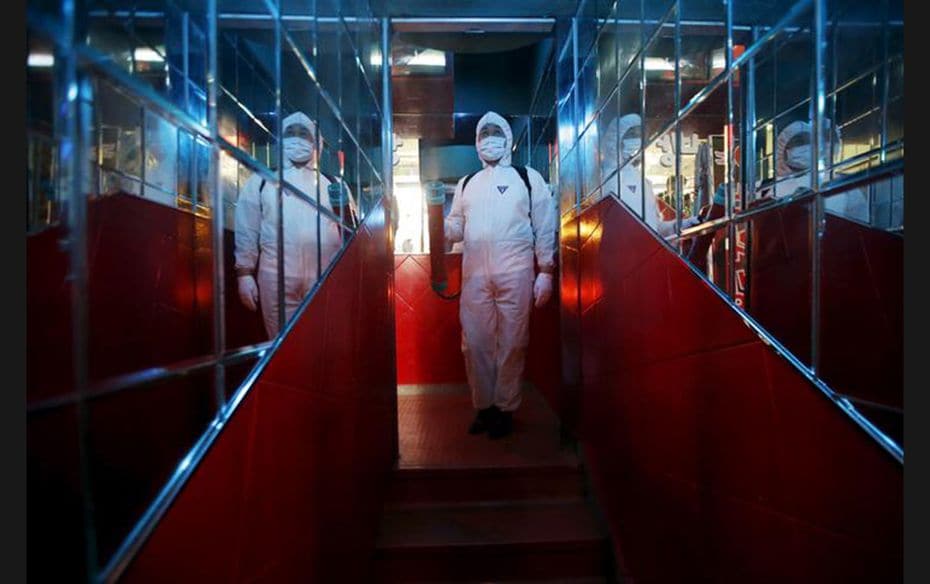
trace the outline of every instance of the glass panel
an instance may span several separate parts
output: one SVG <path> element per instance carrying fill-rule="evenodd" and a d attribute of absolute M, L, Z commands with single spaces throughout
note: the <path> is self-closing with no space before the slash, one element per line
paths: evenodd
<path fill-rule="evenodd" d="M 726 215 L 728 161 L 727 102 L 728 86 L 725 82 L 709 94 L 680 122 L 682 143 L 679 152 L 682 181 L 682 228 L 684 229 L 701 222 L 718 219 Z"/>
<path fill-rule="evenodd" d="M 643 1 L 643 32 L 644 38 L 648 40 L 656 31 L 662 25 L 668 26 L 668 23 L 675 23 L 675 18 L 674 11 L 669 10 L 674 3 L 673 0 L 651 0 L 649 1 Z"/>
<path fill-rule="evenodd" d="M 593 53 L 589 59 L 580 70 L 578 82 L 577 95 L 579 111 L 578 126 L 579 124 L 579 133 L 582 131 L 593 121 L 598 103 L 598 89 L 597 70 L 598 64 L 597 55 Z"/>
<path fill-rule="evenodd" d="M 734 101 L 739 108 L 734 116 L 738 118 L 745 148 L 740 148 L 752 153 L 747 166 L 742 169 L 744 191 L 742 201 L 749 208 L 778 198 L 801 194 L 811 188 L 810 170 L 814 156 L 811 147 L 810 89 L 812 84 L 811 39 L 809 27 L 811 16 L 808 10 L 797 20 L 764 45 L 750 62 L 745 64 L 734 76 Z"/>
<path fill-rule="evenodd" d="M 745 265 L 746 279 L 742 294 L 746 309 L 758 322 L 805 364 L 811 364 L 811 331 L 812 265 L 810 235 L 812 216 L 812 202 L 802 201 L 762 212 L 743 224 L 747 232 L 745 261 L 738 262 Z"/>
<path fill-rule="evenodd" d="M 100 156 L 100 196 L 93 196 L 88 204 L 89 312 L 89 376 L 92 381 L 208 354 L 213 352 L 212 261 L 212 245 L 209 200 L 210 148 L 198 139 L 179 142 L 177 130 L 133 101 L 114 91 L 106 82 L 98 82 L 95 124 Z"/>
<path fill-rule="evenodd" d="M 704 273 L 710 281 L 723 291 L 729 294 L 732 288 L 730 280 L 731 263 L 729 251 L 729 240 L 730 225 L 724 225 L 716 228 L 709 228 L 688 236 L 683 236 L 679 243 L 679 250 L 683 258 Z"/>
<path fill-rule="evenodd" d="M 381 52 L 381 27 L 379 21 L 369 17 L 365 25 L 365 33 L 360 44 L 360 58 L 365 69 L 365 74 L 372 92 L 372 97 L 379 106 L 381 102 L 382 69 L 383 63 Z"/>
<path fill-rule="evenodd" d="M 558 114 L 558 141 L 559 151 L 566 154 L 574 146 L 577 128 L 574 122 L 573 100 L 571 99 L 560 107 Z"/>
<path fill-rule="evenodd" d="M 216 410 L 216 397 L 213 387 L 213 367 L 186 375 L 115 393 L 94 399 L 88 403 L 88 461 L 94 488 L 94 522 L 99 556 L 104 564 L 112 556 L 182 460 L 200 437 L 214 417 Z"/>
<path fill-rule="evenodd" d="M 619 152 L 618 119 L 616 115 L 619 97 L 615 94 L 599 116 L 597 122 L 598 137 L 599 143 L 597 161 L 601 183 L 618 170 Z"/>
<path fill-rule="evenodd" d="M 899 121 L 886 120 L 886 116 L 895 117 L 893 102 L 898 98 L 894 79 L 899 67 L 899 56 L 893 47 L 892 36 L 901 30 L 889 23 L 885 3 L 851 3 L 829 2 L 827 35 L 831 42 L 828 57 L 828 87 L 827 114 L 835 123 L 835 131 L 828 136 L 834 140 L 828 158 L 835 164 L 863 155 L 882 147 L 882 126 L 887 122 L 890 135 L 901 138 Z M 882 163 L 881 157 L 867 157 L 854 169 L 861 170 Z M 883 104 L 888 104 L 888 109 L 883 109 Z"/>
<path fill-rule="evenodd" d="M 27 520 L 26 543 L 29 547 L 27 566 L 30 580 L 41 582 L 69 581 L 74 582 L 87 581 L 86 551 L 87 537 L 92 531 L 86 530 L 83 517 L 84 493 L 80 486 L 81 452 L 78 408 L 74 403 L 59 408 L 27 413 L 26 434 L 27 489 L 26 506 Z M 35 297 L 29 289 L 30 305 Z M 30 263 L 29 270 L 34 272 L 34 266 Z M 46 358 L 45 367 L 52 365 Z M 28 322 L 34 322 L 30 313 Z"/>
<path fill-rule="evenodd" d="M 207 23 L 207 7 L 204 3 L 185 0 L 170 0 L 132 3 L 128 6 L 99 0 L 87 3 L 87 45 L 102 53 L 112 65 L 138 79 L 165 97 L 200 123 L 206 125 L 207 119 L 206 104 Z"/>
<path fill-rule="evenodd" d="M 31 36 L 28 43 L 27 70 L 27 98 L 26 102 L 27 124 L 27 232 L 34 232 L 45 228 L 57 222 L 60 209 L 58 190 L 55 184 L 57 152 L 54 128 L 54 90 L 53 86 L 54 72 L 54 57 L 51 45 Z"/>
<path fill-rule="evenodd" d="M 351 234 L 349 230 L 341 225 L 339 222 L 322 213 L 319 214 L 320 220 L 320 270 L 321 274 L 332 265 L 343 245 Z"/>
<path fill-rule="evenodd" d="M 860 205 L 864 199 L 896 198 L 903 203 L 902 175 L 828 197 L 824 202 L 826 210 L 821 260 L 820 375 L 831 388 L 857 402 L 862 401 L 903 416 L 903 318 L 904 232 L 886 228 L 887 223 L 870 225 L 850 218 L 849 209 Z"/>
<path fill-rule="evenodd" d="M 220 157 L 220 183 L 223 190 L 224 210 L 224 270 L 226 295 L 225 310 L 226 348 L 231 349 L 267 341 L 277 326 L 277 317 L 269 300 L 266 305 L 259 283 L 270 282 L 277 276 L 277 224 L 271 217 L 277 206 L 278 182 L 264 178 L 247 165 L 240 163 L 224 150 Z"/>
<path fill-rule="evenodd" d="M 887 110 L 885 123 L 886 143 L 891 143 L 904 140 L 904 64 L 903 55 L 904 41 L 903 2 L 899 0 L 889 0 L 888 4 L 887 37 L 888 49 L 887 53 L 888 59 L 886 64 L 887 86 L 887 97 L 884 104 Z"/>
<path fill-rule="evenodd" d="M 577 30 L 577 56 L 579 64 L 583 62 L 589 54 L 595 44 L 595 40 L 598 30 L 597 13 L 599 6 L 604 0 L 580 0 L 577 12 L 577 17 L 575 25 Z"/>
<path fill-rule="evenodd" d="M 99 166 L 99 189 L 101 194 L 114 194 L 125 192 L 138 195 L 141 190 L 143 165 L 142 140 L 142 109 L 122 94 L 114 90 L 112 85 L 101 82 L 96 84 L 96 93 L 99 113 L 95 125 L 95 146 L 97 150 L 95 156 Z"/>
<path fill-rule="evenodd" d="M 49 59 L 40 63 L 35 57 L 27 69 L 26 106 L 27 110 L 27 171 L 26 282 L 27 301 L 26 306 L 26 397 L 29 404 L 66 393 L 73 383 L 71 323 L 69 263 L 68 249 L 59 244 L 67 238 L 67 225 L 63 223 L 64 197 L 71 189 L 63 180 L 61 166 L 63 162 L 59 156 L 59 137 L 64 128 L 56 125 L 54 80 L 58 72 L 54 65 L 51 46 L 30 38 L 29 55 L 47 55 Z M 34 542 L 30 523 L 30 546 Z M 30 503 L 33 491 L 30 481 Z"/>
<path fill-rule="evenodd" d="M 425 199 L 420 181 L 420 147 L 419 140 L 412 138 L 404 138 L 397 145 L 396 157 L 398 161 L 394 168 L 394 183 L 393 187 L 399 212 L 398 225 L 394 239 L 395 245 L 395 253 L 423 253 L 427 240 Z"/>
<path fill-rule="evenodd" d="M 798 1 L 768 3 L 755 0 L 732 0 L 733 23 L 735 27 L 742 27 L 757 26 L 763 32 L 777 23 L 789 12 L 792 6 L 798 4 Z"/>
<path fill-rule="evenodd" d="M 573 47 L 570 36 L 566 45 L 562 46 L 561 51 L 558 56 L 556 70 L 557 98 L 561 104 L 570 97 L 569 92 L 575 80 L 575 65 Z"/>
<path fill-rule="evenodd" d="M 630 2 L 621 0 L 618 4 L 617 12 L 618 28 L 618 38 L 617 42 L 618 54 L 617 58 L 618 66 L 618 74 L 621 78 L 634 61 L 642 46 L 644 32 L 642 24 L 642 3 L 637 1 Z"/>
<path fill-rule="evenodd" d="M 645 171 L 643 191 L 644 222 L 664 237 L 675 236 L 676 230 L 677 187 L 675 163 L 678 149 L 674 127 L 659 137 L 645 150 Z"/>
<path fill-rule="evenodd" d="M 646 83 L 645 88 L 645 139 L 649 142 L 671 122 L 676 111 L 675 100 L 675 63 L 674 14 L 670 14 L 670 21 L 663 25 L 657 36 L 644 52 L 644 63 Z"/>
<path fill-rule="evenodd" d="M 364 208 L 362 215 L 365 216 L 374 209 L 375 205 L 380 201 L 383 194 L 383 185 L 382 180 L 375 176 L 372 169 L 365 163 L 360 163 L 360 168 L 358 190 L 360 194 L 360 200 L 359 204 Z"/>
<path fill-rule="evenodd" d="M 599 149 L 599 143 L 598 124 L 595 123 L 590 126 L 582 138 L 579 142 L 581 161 L 581 193 L 582 199 L 586 199 L 596 189 L 600 186 L 601 182 L 600 166 L 598 162 L 600 158 Z"/>
<path fill-rule="evenodd" d="M 556 96 L 554 61 L 551 61 L 551 43 L 548 49 L 543 48 L 541 55 L 546 55 L 540 57 L 541 61 L 548 63 L 543 71 L 539 85 L 533 100 L 531 111 L 532 115 L 537 117 L 549 115 L 553 108 Z"/>
<path fill-rule="evenodd" d="M 904 178 L 902 174 L 889 179 L 868 186 L 870 215 L 869 222 L 873 228 L 902 233 L 904 229 Z M 829 204 L 827 210 L 834 211 Z"/>
<path fill-rule="evenodd" d="M 566 213 L 570 211 L 574 208 L 577 201 L 578 177 L 578 149 L 576 148 L 571 150 L 567 156 L 561 161 L 559 168 L 560 194 L 560 205 L 561 213 Z"/>
<path fill-rule="evenodd" d="M 618 53 L 618 29 L 615 18 L 612 14 L 604 24 L 597 42 L 597 49 L 596 53 L 597 61 L 597 104 L 600 109 L 610 97 L 618 81 L 617 57 Z"/>
<path fill-rule="evenodd" d="M 220 136 L 269 169 L 276 167 L 277 149 L 275 107 L 276 82 L 275 65 L 275 33 L 267 19 L 271 16 L 262 11 L 265 6 L 258 4 L 248 11 L 257 14 L 253 19 L 224 19 L 218 23 L 218 79 L 220 87 L 218 94 L 218 122 L 221 129 Z M 226 0 L 220 0 L 217 7 L 221 13 L 235 14 L 240 4 Z"/>
<path fill-rule="evenodd" d="M 626 116 L 631 115 L 642 116 L 642 97 L 641 59 L 637 59 L 627 71 L 626 75 L 621 80 L 619 88 L 619 104 L 618 118 L 622 119 Z M 634 125 L 641 125 L 641 121 L 636 124 Z"/>
<path fill-rule="evenodd" d="M 229 362 L 224 366 L 225 386 L 225 398 L 227 401 L 231 399 L 239 388 L 246 380 L 259 360 L 259 356 L 252 356 L 244 358 L 237 358 Z"/>
<path fill-rule="evenodd" d="M 681 0 L 679 7 L 681 13 L 680 48 L 681 52 L 679 60 L 680 76 L 680 107 L 684 106 L 713 79 L 723 72 L 726 66 L 725 52 L 726 48 L 726 5 L 722 2 L 709 2 L 697 0 Z"/>
<path fill-rule="evenodd" d="M 176 127 L 151 112 L 146 112 L 144 133 L 145 139 L 143 196 L 170 206 L 175 206 L 177 202 L 179 133 Z"/>

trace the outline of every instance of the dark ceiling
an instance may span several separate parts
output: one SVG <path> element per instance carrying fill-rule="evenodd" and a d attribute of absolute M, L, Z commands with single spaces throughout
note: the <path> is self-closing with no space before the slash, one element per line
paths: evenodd
<path fill-rule="evenodd" d="M 573 16 L 578 5 L 578 0 L 467 0 L 371 0 L 371 6 L 375 15 L 397 17 L 444 17 L 465 18 L 469 17 L 492 18 L 515 17 L 529 18 Z"/>

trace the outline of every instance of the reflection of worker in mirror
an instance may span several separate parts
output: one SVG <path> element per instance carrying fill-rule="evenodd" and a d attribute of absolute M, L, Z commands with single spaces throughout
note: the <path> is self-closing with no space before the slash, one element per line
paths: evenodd
<path fill-rule="evenodd" d="M 605 182 L 603 192 L 608 195 L 617 197 L 648 225 L 664 237 L 674 234 L 676 219 L 667 220 L 661 217 L 658 211 L 658 203 L 650 180 L 644 176 L 642 169 L 642 120 L 639 114 L 631 113 L 614 120 L 608 124 L 602 143 L 602 160 L 604 176 L 611 173 L 619 162 L 620 170 Z M 689 218 L 683 224 L 684 228 L 694 223 L 694 218 Z M 645 217 L 643 217 L 643 208 L 645 200 Z M 619 146 L 619 158 L 617 150 Z"/>
<path fill-rule="evenodd" d="M 764 189 L 761 194 L 763 199 L 779 198 L 802 195 L 812 189 L 811 172 L 813 156 L 812 143 L 812 128 L 809 122 L 800 120 L 791 123 L 782 130 L 777 139 L 775 152 L 777 183 Z M 824 199 L 824 206 L 827 211 L 840 216 L 865 223 L 869 222 L 869 209 L 867 193 L 863 189 L 855 188 Z M 825 119 L 830 137 L 830 143 L 824 146 L 836 155 L 840 154 L 840 134 L 838 129 L 829 130 L 834 125 Z"/>
<path fill-rule="evenodd" d="M 461 179 L 456 188 L 450 213 L 445 222 L 445 238 L 452 242 L 464 241 L 460 315 L 463 333 L 462 345 L 472 398 L 477 415 L 468 432 L 474 434 L 487 432 L 491 438 L 500 438 L 512 432 L 512 413 L 521 405 L 521 380 L 528 343 L 531 305 L 542 307 L 551 297 L 555 264 L 556 216 L 555 200 L 543 177 L 532 168 L 511 166 L 513 138 L 509 124 L 498 114 L 489 112 L 480 119 L 476 131 L 476 145 L 483 169 Z M 534 276 L 534 256 L 540 272 Z"/>
<path fill-rule="evenodd" d="M 267 334 L 271 339 L 279 333 L 278 274 L 278 195 L 276 187 L 255 173 L 246 183 L 238 200 L 235 216 L 235 263 L 240 301 L 253 312 L 260 305 Z M 313 205 L 285 189 L 282 193 L 283 222 L 284 314 L 286 321 L 290 318 L 340 248 L 341 240 L 337 224 L 321 214 Z M 309 197 L 316 199 L 318 174 L 315 165 L 316 124 L 303 113 L 296 112 L 283 120 L 284 180 L 299 189 Z M 331 180 L 319 173 L 320 200 L 325 201 Z"/>

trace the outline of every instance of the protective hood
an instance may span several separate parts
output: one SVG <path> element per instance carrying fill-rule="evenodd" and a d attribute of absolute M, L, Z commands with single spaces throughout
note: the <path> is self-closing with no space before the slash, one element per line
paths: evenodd
<path fill-rule="evenodd" d="M 618 137 L 618 145 L 621 157 L 620 164 L 625 164 L 628 160 L 624 158 L 622 141 L 623 141 L 627 132 L 636 127 L 641 126 L 642 122 L 641 116 L 635 113 L 631 113 L 620 117 L 617 121 L 617 128 L 616 132 Z"/>
<path fill-rule="evenodd" d="M 787 148 L 789 142 L 798 135 L 811 133 L 811 128 L 809 123 L 804 121 L 795 121 L 785 127 L 779 135 L 776 142 L 776 176 L 780 177 L 789 175 L 797 172 L 788 165 Z"/>
<path fill-rule="evenodd" d="M 476 138 L 475 145 L 477 151 L 479 142 L 478 137 L 483 127 L 489 124 L 493 124 L 498 126 L 504 131 L 506 142 L 505 153 L 497 165 L 505 167 L 511 165 L 513 141 L 512 129 L 507 121 L 501 116 L 494 112 L 487 112 L 479 121 L 476 130 Z M 483 167 L 487 167 L 488 163 L 479 156 Z"/>
<path fill-rule="evenodd" d="M 282 131 L 292 125 L 300 125 L 307 129 L 310 133 L 311 137 L 311 141 L 314 151 L 317 149 L 317 127 L 315 122 L 302 112 L 297 111 L 283 119 L 282 126 Z M 294 166 L 294 164 L 285 156 L 284 164 L 286 168 Z"/>
<path fill-rule="evenodd" d="M 776 144 L 776 176 L 781 177 L 789 175 L 797 172 L 788 165 L 787 147 L 791 140 L 800 134 L 805 133 L 810 137 L 812 132 L 812 127 L 809 122 L 798 120 L 790 124 L 782 130 L 777 139 Z M 833 127 L 834 150 L 839 147 L 840 139 L 839 128 L 835 128 L 828 118 L 824 120 L 828 131 Z"/>

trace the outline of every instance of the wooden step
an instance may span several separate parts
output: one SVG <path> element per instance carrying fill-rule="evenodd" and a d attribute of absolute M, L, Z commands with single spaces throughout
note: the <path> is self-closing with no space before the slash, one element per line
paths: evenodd
<path fill-rule="evenodd" d="M 389 510 L 383 516 L 374 565 L 377 580 L 384 582 L 408 582 L 490 580 L 516 581 L 539 580 L 576 581 L 571 579 L 604 577 L 609 561 L 608 545 L 603 529 L 598 524 L 585 500 L 567 501 L 526 501 L 485 504 L 421 507 Z"/>
<path fill-rule="evenodd" d="M 387 507 L 415 503 L 438 503 L 447 502 L 574 498 L 580 498 L 584 496 L 582 467 L 575 461 L 559 464 L 526 466 L 478 467 L 425 467 L 417 468 L 409 467 L 396 469 L 392 478 L 387 499 Z"/>

